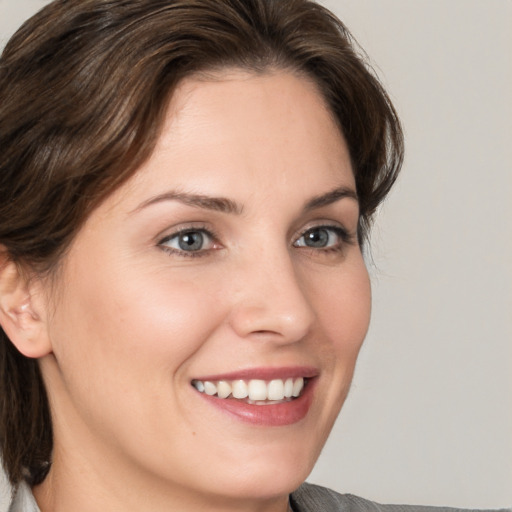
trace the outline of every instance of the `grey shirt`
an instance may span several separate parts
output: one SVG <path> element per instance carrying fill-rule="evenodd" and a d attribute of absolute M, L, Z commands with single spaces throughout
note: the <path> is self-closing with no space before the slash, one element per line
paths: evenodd
<path fill-rule="evenodd" d="M 290 502 L 294 512 L 444 512 L 454 512 L 465 510 L 445 507 L 410 506 L 400 505 L 382 505 L 348 494 L 340 494 L 328 489 L 318 486 L 304 483 L 298 490 L 291 494 Z M 19 488 L 11 504 L 8 512 L 40 512 L 29 486 L 23 482 Z M 512 512 L 512 508 L 503 510 L 503 512 Z"/>
<path fill-rule="evenodd" d="M 13 500 L 10 505 L 8 512 L 40 512 L 34 497 L 29 486 L 23 481 L 19 486 Z"/>
<path fill-rule="evenodd" d="M 476 512 L 476 509 L 461 509 L 446 507 L 440 507 L 409 505 L 383 505 L 349 494 L 340 494 L 327 488 L 305 483 L 290 496 L 290 501 L 293 508 L 294 512 L 459 512 Z M 512 512 L 512 508 L 502 509 L 502 512 Z"/>

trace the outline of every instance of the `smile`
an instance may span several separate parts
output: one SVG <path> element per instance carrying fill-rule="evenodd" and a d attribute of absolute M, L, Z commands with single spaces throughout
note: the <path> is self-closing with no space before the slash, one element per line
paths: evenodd
<path fill-rule="evenodd" d="M 210 396 L 215 396 L 222 399 L 232 398 L 242 400 L 252 405 L 270 405 L 285 401 L 290 401 L 300 396 L 304 388 L 307 383 L 307 379 L 300 377 L 294 378 L 291 377 L 283 379 L 273 379 L 268 381 L 260 379 L 256 379 L 244 380 L 245 379 L 209 381 L 211 380 L 193 380 L 192 384 L 196 390 Z"/>
<path fill-rule="evenodd" d="M 259 427 L 278 427 L 296 424 L 305 418 L 313 402 L 320 372 L 317 368 L 309 366 L 284 366 L 282 367 L 268 367 L 252 368 L 228 373 L 204 376 L 192 379 L 190 383 L 193 392 L 209 406 L 240 421 Z"/>

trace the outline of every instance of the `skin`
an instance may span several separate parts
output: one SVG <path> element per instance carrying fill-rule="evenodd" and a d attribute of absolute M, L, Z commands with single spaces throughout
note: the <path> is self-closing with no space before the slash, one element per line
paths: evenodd
<path fill-rule="evenodd" d="M 356 199 L 345 196 L 327 205 L 303 211 L 305 204 L 340 187 L 356 190 L 347 146 L 315 86 L 306 78 L 278 71 L 257 75 L 231 70 L 211 79 L 187 78 L 175 92 L 157 148 L 144 166 L 92 213 L 74 241 L 52 286 L 42 283 L 33 315 L 43 326 L 39 339 L 41 369 L 48 388 L 55 428 L 54 464 L 46 481 L 33 491 L 43 512 L 136 511 L 287 511 L 288 494 L 303 482 L 311 470 L 348 393 L 358 352 L 368 328 L 370 312 L 370 283 L 356 235 L 359 211 Z M 192 378 L 250 368 L 313 365 L 318 371 L 312 406 L 305 419 L 288 426 L 265 427 L 244 423 L 210 405 L 191 385 Z M 216 211 L 170 199 L 147 202 L 170 191 L 226 198 L 237 204 L 238 212 Z M 194 257 L 184 253 L 170 236 L 184 228 L 210 230 L 215 234 Z M 344 238 L 328 227 L 329 247 L 305 247 L 304 231 L 326 225 L 347 230 Z"/>

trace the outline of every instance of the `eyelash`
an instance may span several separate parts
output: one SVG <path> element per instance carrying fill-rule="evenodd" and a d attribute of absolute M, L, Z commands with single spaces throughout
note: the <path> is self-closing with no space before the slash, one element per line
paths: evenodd
<path fill-rule="evenodd" d="M 343 227 L 336 225 L 316 225 L 304 230 L 293 245 L 296 247 L 300 247 L 314 252 L 331 253 L 339 253 L 343 251 L 346 245 L 355 245 L 355 236 Z M 324 247 L 298 246 L 296 245 L 298 241 L 309 233 L 322 230 L 328 231 L 335 234 L 338 238 L 338 242 L 331 246 Z"/>
<path fill-rule="evenodd" d="M 338 253 L 343 251 L 345 245 L 354 245 L 356 237 L 344 228 L 336 225 L 319 225 L 305 229 L 292 245 L 297 248 L 300 248 L 318 253 Z M 208 238 L 215 244 L 218 239 L 215 233 L 203 226 L 196 227 L 185 227 L 165 237 L 159 241 L 157 245 L 168 254 L 175 255 L 186 258 L 194 258 L 207 256 L 214 248 L 206 249 L 202 249 L 195 251 L 187 251 L 166 246 L 164 244 L 170 241 L 188 233 L 200 233 Z M 305 245 L 296 245 L 298 241 L 309 233 L 319 230 L 324 230 L 335 234 L 339 239 L 338 243 L 328 247 L 313 247 Z"/>
<path fill-rule="evenodd" d="M 165 237 L 158 242 L 158 246 L 168 254 L 189 258 L 202 257 L 208 255 L 212 249 L 193 251 L 186 251 L 165 246 L 164 244 L 174 239 L 177 239 L 181 236 L 188 233 L 200 233 L 207 236 L 214 244 L 218 238 L 211 230 L 203 226 L 185 227 Z"/>

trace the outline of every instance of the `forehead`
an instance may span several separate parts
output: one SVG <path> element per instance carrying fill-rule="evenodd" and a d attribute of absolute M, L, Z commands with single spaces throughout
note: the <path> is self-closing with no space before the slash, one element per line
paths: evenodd
<path fill-rule="evenodd" d="M 318 134 L 327 142 L 325 130 L 331 131 L 335 139 L 341 136 L 334 116 L 331 112 L 317 84 L 307 75 L 281 70 L 269 70 L 263 73 L 257 73 L 236 69 L 228 69 L 185 79 L 177 87 L 171 101 L 160 141 L 166 143 L 165 135 L 172 129 L 174 138 L 179 135 L 180 129 L 194 126 L 194 132 L 198 135 L 206 120 L 209 126 L 215 125 L 224 127 L 219 135 L 229 133 L 224 129 L 229 125 L 235 127 L 240 124 L 250 124 L 252 135 L 258 135 L 258 129 L 264 126 L 278 130 L 286 130 L 290 137 L 299 135 L 297 130 L 302 129 L 314 142 L 318 142 L 318 137 L 313 136 L 320 126 L 324 129 Z M 290 131 L 292 124 L 296 125 L 297 131 Z"/>
<path fill-rule="evenodd" d="M 174 92 L 159 139 L 152 155 L 131 180 L 129 188 L 156 194 L 163 187 L 226 196 L 226 191 L 243 196 L 250 188 L 269 191 L 273 188 L 312 196 L 323 193 L 325 189 L 341 186 L 353 186 L 354 180 L 347 147 L 339 129 L 316 84 L 306 77 L 281 71 L 256 74 L 243 71 L 231 70 L 213 75 L 189 78 L 182 81 Z"/>
<path fill-rule="evenodd" d="M 315 81 L 306 74 L 289 70 L 269 68 L 261 73 L 234 68 L 227 68 L 193 75 L 181 81 L 176 88 L 170 102 L 166 128 L 179 124 L 183 117 L 199 112 L 195 108 L 200 107 L 203 114 L 218 113 L 217 108 L 221 108 L 223 117 L 233 115 L 237 117 L 258 113 L 262 117 L 274 113 L 280 118 L 285 111 L 287 114 L 285 121 L 302 114 L 304 109 L 313 107 L 320 114 L 326 114 L 336 125 L 336 121 L 329 108 L 320 89 Z M 257 104 L 258 108 L 265 105 L 265 109 L 257 108 L 252 112 L 251 107 Z M 296 102 L 300 97 L 301 103 Z"/>

